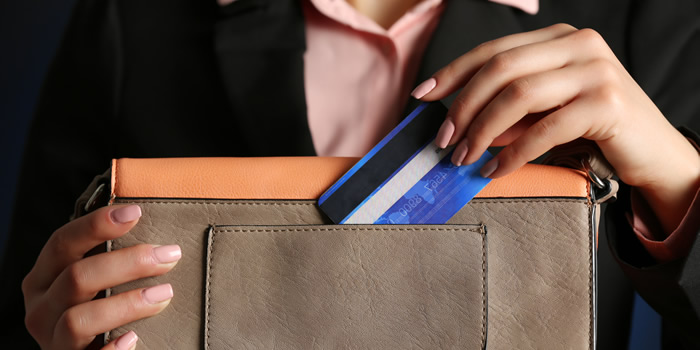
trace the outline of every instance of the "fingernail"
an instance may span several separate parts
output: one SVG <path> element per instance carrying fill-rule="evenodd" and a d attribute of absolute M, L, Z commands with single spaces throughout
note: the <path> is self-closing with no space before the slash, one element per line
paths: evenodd
<path fill-rule="evenodd" d="M 138 337 L 134 331 L 130 331 L 119 337 L 115 344 L 115 349 L 120 350 L 127 350 L 133 348 L 136 343 L 138 339 Z"/>
<path fill-rule="evenodd" d="M 413 90 L 411 94 L 414 98 L 419 99 L 423 97 L 435 88 L 436 84 L 436 79 L 434 78 L 430 78 L 419 85 Z"/>
<path fill-rule="evenodd" d="M 442 124 L 435 139 L 435 143 L 438 147 L 443 149 L 447 147 L 449 142 L 453 135 L 455 130 L 455 126 L 451 119 L 446 119 Z"/>
<path fill-rule="evenodd" d="M 174 262 L 180 259 L 182 255 L 181 252 L 181 248 L 177 245 L 167 245 L 165 246 L 159 246 L 154 248 L 153 252 L 156 258 L 159 263 L 169 263 Z"/>
<path fill-rule="evenodd" d="M 130 205 L 125 207 L 124 207 L 113 210 L 110 214 L 112 221 L 116 223 L 121 223 L 121 224 L 130 222 L 137 219 L 142 216 L 141 208 L 137 205 Z"/>
<path fill-rule="evenodd" d="M 142 293 L 144 298 L 148 303 L 152 304 L 156 304 L 170 299 L 173 297 L 173 293 L 172 286 L 168 283 L 144 289 Z"/>
<path fill-rule="evenodd" d="M 485 164 L 480 171 L 482 177 L 486 178 L 490 176 L 498 167 L 499 163 L 497 158 L 495 158 Z"/>
<path fill-rule="evenodd" d="M 456 146 L 453 154 L 451 160 L 453 164 L 457 166 L 461 166 L 463 161 L 467 154 L 469 149 L 467 143 L 467 139 L 465 138 Z"/>

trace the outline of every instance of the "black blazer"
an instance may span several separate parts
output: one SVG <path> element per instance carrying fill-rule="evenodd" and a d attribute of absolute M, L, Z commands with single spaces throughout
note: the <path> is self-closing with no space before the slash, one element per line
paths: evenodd
<path fill-rule="evenodd" d="M 299 0 L 239 0 L 221 9 L 214 0 L 79 0 L 46 80 L 28 141 L 5 260 L 3 265 L 2 312 L 13 325 L 2 329 L 4 344 L 32 344 L 22 322 L 24 313 L 20 285 L 50 234 L 67 221 L 73 202 L 93 177 L 107 168 L 111 158 L 125 157 L 314 155 L 314 150 L 307 123 L 303 80 L 304 22 Z M 674 124 L 700 131 L 700 75 L 696 64 L 700 61 L 700 3 L 694 0 L 679 0 L 671 4 L 652 0 L 584 1 L 540 0 L 541 11 L 535 16 L 484 0 L 450 0 L 421 63 L 417 83 L 481 42 L 513 33 L 536 29 L 559 22 L 598 29 L 633 76 Z M 697 243 L 688 259 L 661 266 L 652 264 L 643 251 L 625 255 L 617 251 L 635 243 L 619 212 L 625 210 L 623 197 L 611 222 L 610 246 L 621 261 L 616 264 L 601 239 L 600 253 L 599 348 L 624 348 L 627 339 L 632 301 L 630 284 L 620 274 L 622 265 L 642 293 L 686 341 L 693 338 L 698 346 L 698 311 L 700 307 L 700 248 Z M 443 101 L 449 106 L 454 95 Z"/>

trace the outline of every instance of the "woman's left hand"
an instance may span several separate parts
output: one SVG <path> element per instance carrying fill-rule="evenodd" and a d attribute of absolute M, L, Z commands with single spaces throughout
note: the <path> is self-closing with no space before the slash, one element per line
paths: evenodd
<path fill-rule="evenodd" d="M 568 25 L 558 24 L 541 30 L 511 35 L 482 44 L 449 64 L 415 89 L 413 96 L 429 102 L 440 99 L 464 87 L 452 105 L 436 139 L 439 147 L 457 144 L 451 161 L 456 164 L 470 164 L 476 161 L 489 146 L 506 146 L 496 157 L 482 168 L 482 175 L 493 178 L 504 176 L 543 154 L 553 147 L 580 138 L 595 141 L 622 181 L 640 189 L 662 221 L 663 228 L 669 233 L 680 222 L 700 184 L 700 159 L 696 150 L 669 122 L 624 68 L 601 36 L 592 29 L 578 30 Z"/>

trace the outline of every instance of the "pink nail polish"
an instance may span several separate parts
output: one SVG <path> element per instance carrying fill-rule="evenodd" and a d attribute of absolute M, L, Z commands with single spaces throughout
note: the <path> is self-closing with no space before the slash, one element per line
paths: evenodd
<path fill-rule="evenodd" d="M 435 88 L 437 83 L 435 78 L 430 78 L 419 85 L 413 90 L 411 94 L 414 98 L 419 99 L 423 97 Z"/>
<path fill-rule="evenodd" d="M 483 166 L 480 172 L 482 176 L 482 177 L 486 178 L 488 177 L 498 168 L 499 162 L 497 158 L 494 158 Z"/>
<path fill-rule="evenodd" d="M 450 119 L 446 119 L 442 124 L 435 139 L 435 143 L 438 147 L 443 149 L 447 147 L 449 142 L 453 135 L 455 130 L 455 125 Z"/>
<path fill-rule="evenodd" d="M 159 246 L 154 248 L 153 251 L 154 255 L 159 263 L 171 263 L 176 261 L 180 259 L 182 254 L 181 253 L 181 248 L 177 245 L 167 245 L 165 246 Z"/>
<path fill-rule="evenodd" d="M 172 286 L 168 283 L 144 289 L 142 293 L 144 300 L 150 304 L 156 304 L 167 300 L 173 298 L 173 293 Z"/>
<path fill-rule="evenodd" d="M 109 214 L 113 222 L 122 224 L 127 223 L 133 221 L 137 219 L 142 216 L 141 208 L 137 205 L 128 205 L 130 206 L 122 207 L 114 210 Z"/>
<path fill-rule="evenodd" d="M 469 149 L 467 143 L 467 139 L 465 138 L 457 145 L 453 153 L 453 155 L 451 159 L 452 163 L 457 166 L 461 166 L 463 161 L 467 154 Z"/>
<path fill-rule="evenodd" d="M 118 338 L 118 339 L 115 343 L 115 349 L 120 350 L 128 350 L 132 348 L 136 343 L 138 339 L 138 337 L 134 331 L 130 331 Z"/>

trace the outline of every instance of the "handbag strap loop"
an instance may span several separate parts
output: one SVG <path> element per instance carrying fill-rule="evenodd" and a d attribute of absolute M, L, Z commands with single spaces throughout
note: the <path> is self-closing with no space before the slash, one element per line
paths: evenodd
<path fill-rule="evenodd" d="M 612 178 L 615 174 L 614 169 L 605 158 L 598 146 L 594 142 L 583 139 L 579 139 L 553 148 L 548 156 L 543 160 L 543 164 L 559 166 L 577 169 L 584 171 L 592 184 L 592 201 L 597 204 L 615 200 L 620 185 Z"/>
<path fill-rule="evenodd" d="M 106 172 L 95 177 L 90 184 L 75 202 L 74 211 L 70 218 L 71 221 L 88 213 L 108 203 L 110 190 L 108 190 L 111 176 L 111 169 L 108 169 Z"/>

